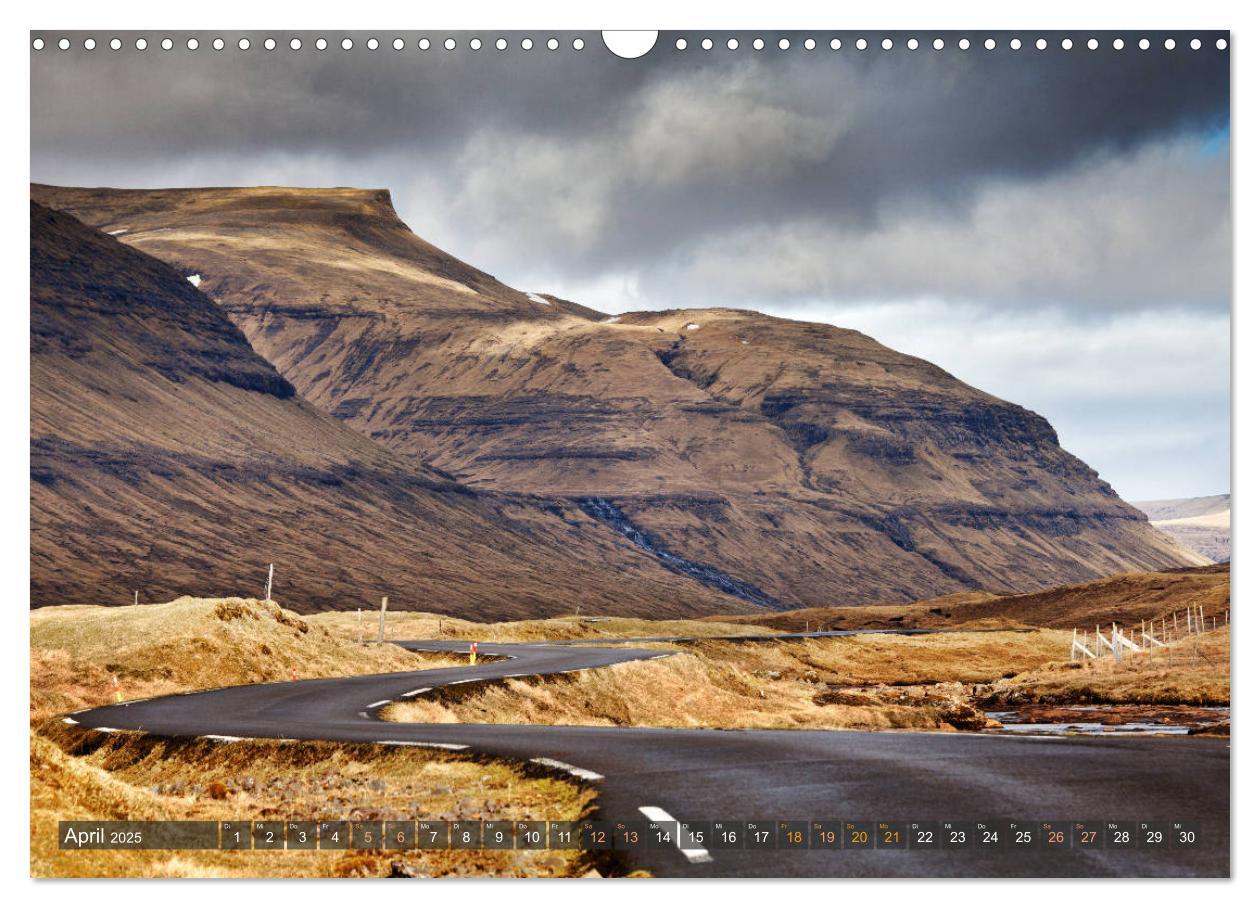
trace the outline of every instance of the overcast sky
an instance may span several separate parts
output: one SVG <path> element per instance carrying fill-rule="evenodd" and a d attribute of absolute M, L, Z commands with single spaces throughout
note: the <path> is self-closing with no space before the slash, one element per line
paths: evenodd
<path fill-rule="evenodd" d="M 275 184 L 386 187 L 414 232 L 522 290 L 550 292 L 610 312 L 723 304 L 858 328 L 891 347 L 932 360 L 967 382 L 1046 415 L 1064 442 L 1130 500 L 1228 492 L 1231 255 L 1228 53 L 1206 46 L 1138 49 L 1135 34 L 1116 52 L 1109 33 L 1098 50 L 1059 48 L 1060 34 L 1041 52 L 1025 34 L 1021 50 L 982 48 L 982 34 L 963 52 L 952 34 L 945 50 L 904 48 L 858 50 L 850 33 L 833 52 L 827 32 L 812 51 L 794 34 L 791 49 L 752 50 L 746 34 L 739 50 L 674 47 L 675 35 L 662 35 L 654 52 L 634 62 L 617 59 L 590 33 L 582 51 L 545 49 L 547 34 L 533 34 L 534 49 L 497 51 L 488 33 L 480 50 L 444 51 L 440 33 L 426 52 L 408 32 L 404 51 L 393 51 L 389 32 L 378 49 L 332 47 L 318 52 L 309 33 L 301 50 L 264 50 L 258 34 L 250 51 L 210 49 L 211 34 L 200 34 L 201 49 L 162 51 L 151 33 L 148 50 L 97 47 L 32 53 L 32 180 L 63 184 L 138 187 Z"/>

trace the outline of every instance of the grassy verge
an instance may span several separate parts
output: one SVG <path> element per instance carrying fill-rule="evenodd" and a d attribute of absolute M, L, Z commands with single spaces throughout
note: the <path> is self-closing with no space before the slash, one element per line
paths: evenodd
<path fill-rule="evenodd" d="M 272 603 L 248 599 L 201 599 L 186 597 L 167 603 L 120 607 L 73 605 L 37 609 L 30 614 L 31 672 L 31 721 L 37 723 L 58 714 L 115 700 L 114 677 L 118 679 L 117 692 L 126 700 L 190 690 L 289 679 L 425 669 L 458 663 L 458 657 L 418 655 L 392 645 L 360 646 Z"/>
<path fill-rule="evenodd" d="M 579 819 L 591 806 L 593 792 L 574 783 L 524 771 L 510 764 L 411 748 L 298 742 L 167 740 L 136 734 L 101 734 L 63 725 L 57 714 L 114 701 L 114 676 L 121 696 L 128 699 L 234 684 L 429 668 L 462 661 L 457 657 L 418 655 L 394 646 L 361 646 L 278 607 L 258 600 L 184 598 L 171 603 L 129 607 L 65 606 L 31 612 L 31 872 L 33 876 L 223 876 L 230 877 L 435 875 L 567 876 L 586 871 L 581 855 L 558 852 L 165 852 L 121 851 L 62 852 L 55 843 L 58 819 Z"/>
<path fill-rule="evenodd" d="M 104 734 L 52 727 L 31 738 L 31 874 L 43 877 L 337 877 L 405 875 L 412 876 L 570 876 L 584 871 L 579 853 L 519 851 L 409 851 L 224 852 L 62 851 L 56 846 L 57 822 L 64 819 L 276 819 L 534 819 L 577 820 L 591 808 L 594 792 L 573 782 L 540 775 L 527 777 L 510 764 L 379 745 L 250 741 L 234 742 L 159 739 L 137 734 Z"/>
<path fill-rule="evenodd" d="M 772 643 L 705 642 L 672 647 L 680 652 L 667 659 L 624 664 L 569 675 L 442 689 L 420 699 L 391 705 L 384 714 L 387 719 L 408 722 L 492 722 L 722 728 L 945 729 L 984 727 L 985 718 L 968 704 L 973 685 L 1041 666 L 1066 650 L 1067 642 L 1061 631 L 1038 631 L 1029 633 L 955 634 L 908 637 L 879 635 Z"/>

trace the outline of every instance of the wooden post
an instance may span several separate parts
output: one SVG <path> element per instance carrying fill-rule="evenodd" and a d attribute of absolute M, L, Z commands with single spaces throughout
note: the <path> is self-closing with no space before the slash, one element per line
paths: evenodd
<path fill-rule="evenodd" d="M 133 598 L 133 606 L 138 606 L 138 596 L 139 590 L 135 590 Z"/>
<path fill-rule="evenodd" d="M 1205 623 L 1203 607 L 1200 605 L 1198 606 L 1199 624 L 1200 633 L 1206 632 L 1206 623 Z"/>
<path fill-rule="evenodd" d="M 363 644 L 363 619 L 362 610 L 360 607 L 357 611 L 357 635 L 359 644 Z"/>
<path fill-rule="evenodd" d="M 269 565 L 265 591 L 264 601 L 269 603 L 272 599 L 272 586 L 274 571 L 274 565 L 273 563 Z"/>
<path fill-rule="evenodd" d="M 384 637 L 386 613 L 388 602 L 388 596 L 384 596 L 381 601 L 381 605 L 378 634 L 378 644 L 384 644 Z"/>

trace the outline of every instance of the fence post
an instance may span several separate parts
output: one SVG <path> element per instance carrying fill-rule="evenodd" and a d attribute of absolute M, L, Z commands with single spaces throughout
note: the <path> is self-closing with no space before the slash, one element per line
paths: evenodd
<path fill-rule="evenodd" d="M 381 601 L 381 605 L 378 634 L 378 644 L 384 644 L 384 637 L 386 613 L 388 602 L 388 596 L 384 596 Z"/>
<path fill-rule="evenodd" d="M 272 585 L 274 570 L 274 563 L 269 564 L 269 565 L 265 591 L 264 601 L 270 603 L 272 598 Z"/>

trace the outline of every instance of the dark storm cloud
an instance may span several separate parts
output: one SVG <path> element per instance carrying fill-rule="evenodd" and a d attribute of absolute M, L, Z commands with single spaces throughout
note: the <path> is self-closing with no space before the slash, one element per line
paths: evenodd
<path fill-rule="evenodd" d="M 1231 258 L 1228 53 L 1214 49 L 1218 33 L 1202 33 L 1199 51 L 1181 34 L 1170 52 L 1160 32 L 1144 52 L 1135 33 L 1099 33 L 1096 51 L 1077 33 L 1068 52 L 1053 32 L 1044 51 L 1026 33 L 1017 52 L 1000 33 L 993 51 L 974 33 L 965 52 L 953 32 L 940 52 L 920 33 L 918 47 L 855 47 L 857 34 L 839 33 L 843 48 L 803 48 L 803 35 L 764 34 L 766 49 L 725 49 L 725 34 L 706 52 L 693 33 L 684 52 L 664 33 L 647 58 L 625 62 L 608 53 L 596 33 L 581 33 L 585 49 L 546 50 L 547 34 L 509 36 L 508 51 L 482 32 L 482 49 L 443 50 L 441 32 L 423 52 L 411 32 L 398 52 L 383 33 L 379 49 L 340 50 L 341 33 L 327 33 L 330 49 L 314 51 L 315 33 L 300 34 L 303 50 L 261 49 L 264 34 L 249 34 L 253 49 L 210 50 L 211 34 L 199 34 L 200 49 L 162 51 L 153 32 L 146 51 L 105 49 L 82 50 L 82 34 L 72 36 L 74 49 L 32 53 L 32 175 L 39 182 L 135 187 L 270 184 L 388 186 L 400 214 L 418 234 L 522 289 L 554 292 L 610 311 L 725 304 L 854 326 L 899 349 L 927 357 L 997 395 L 1042 407 L 1070 447 L 1135 499 L 1214 493 L 1228 488 L 1228 343 Z"/>
<path fill-rule="evenodd" d="M 406 166 L 455 192 L 468 180 L 468 149 L 510 183 L 517 143 L 545 142 L 552 167 L 533 159 L 540 192 L 558 192 L 548 181 L 592 183 L 604 198 L 630 192 L 638 203 L 590 225 L 596 231 L 569 248 L 570 266 L 592 273 L 676 252 L 722 228 L 821 218 L 834 227 L 867 228 L 890 202 L 963 207 L 985 181 L 1037 179 L 1091 156 L 1119 154 L 1157 138 L 1225 129 L 1228 115 L 1228 55 L 1212 50 L 1138 51 L 1134 34 L 1124 36 L 1129 49 L 1088 51 L 1079 35 L 1076 50 L 1035 49 L 1028 35 L 1021 51 L 983 49 L 980 34 L 964 53 L 953 34 L 945 51 L 909 50 L 854 49 L 855 35 L 843 34 L 841 51 L 801 49 L 802 35 L 788 36 L 795 49 L 752 51 L 746 35 L 737 54 L 724 49 L 675 51 L 673 35 L 664 35 L 647 59 L 625 62 L 604 51 L 597 34 L 584 34 L 585 51 L 547 51 L 541 33 L 527 53 L 513 34 L 509 51 L 496 51 L 488 33 L 479 52 L 441 50 L 442 34 L 432 34 L 433 48 L 421 52 L 408 32 L 405 50 L 365 50 L 361 34 L 353 51 L 313 49 L 314 34 L 303 34 L 304 50 L 261 50 L 262 34 L 251 35 L 253 50 L 212 51 L 204 34 L 199 51 L 160 50 L 154 33 L 147 51 L 98 49 L 34 54 L 32 159 L 35 179 L 99 183 L 99 174 L 137 186 L 190 160 L 224 181 L 264 154 L 320 161 L 336 182 L 355 182 L 355 164 L 369 158 L 391 174 Z M 563 204 L 522 198 L 514 211 L 496 211 L 496 221 L 547 242 L 556 232 L 540 220 L 574 217 Z M 629 147 L 655 167 L 679 169 L 674 179 L 658 180 L 597 147 L 600 136 Z M 405 184 L 393 187 L 400 210 L 424 212 Z"/>

